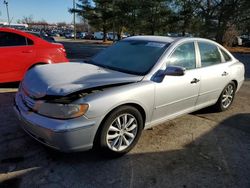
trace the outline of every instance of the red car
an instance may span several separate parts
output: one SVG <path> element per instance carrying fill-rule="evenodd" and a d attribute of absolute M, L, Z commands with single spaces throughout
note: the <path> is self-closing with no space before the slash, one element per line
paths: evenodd
<path fill-rule="evenodd" d="M 9 82 L 21 81 L 23 77 L 27 70 L 37 65 L 55 63 L 68 62 L 65 49 L 62 44 L 48 42 L 34 35 L 17 30 L 8 28 L 0 28 L 0 83 Z"/>

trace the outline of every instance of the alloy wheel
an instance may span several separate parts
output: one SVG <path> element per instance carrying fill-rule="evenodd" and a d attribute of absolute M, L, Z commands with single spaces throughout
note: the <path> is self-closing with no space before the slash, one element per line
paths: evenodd
<path fill-rule="evenodd" d="M 106 137 L 106 142 L 109 148 L 114 151 L 122 151 L 129 147 L 133 142 L 136 137 L 138 130 L 138 124 L 136 119 L 132 114 L 126 113 L 127 114 L 122 114 L 115 118 L 115 119 L 111 124 L 108 129 Z"/>
<path fill-rule="evenodd" d="M 225 107 L 225 109 L 229 107 L 233 100 L 234 94 L 234 89 L 233 85 L 229 84 L 225 89 L 223 92 L 222 97 L 221 103 L 223 107 L 224 109 Z"/>

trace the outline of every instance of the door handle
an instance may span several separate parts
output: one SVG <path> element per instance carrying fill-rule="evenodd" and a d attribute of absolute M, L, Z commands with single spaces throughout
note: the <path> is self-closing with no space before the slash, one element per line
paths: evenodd
<path fill-rule="evenodd" d="M 32 53 L 34 51 L 30 50 L 26 50 L 22 51 L 22 53 Z"/>
<path fill-rule="evenodd" d="M 196 78 L 195 78 L 190 82 L 191 84 L 198 83 L 200 80 Z"/>
<path fill-rule="evenodd" d="M 225 70 L 222 74 L 222 76 L 227 76 L 228 74 Z"/>

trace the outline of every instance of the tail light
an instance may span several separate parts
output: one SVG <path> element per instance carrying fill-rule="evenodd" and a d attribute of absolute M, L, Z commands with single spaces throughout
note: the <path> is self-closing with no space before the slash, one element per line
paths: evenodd
<path fill-rule="evenodd" d="M 65 53 L 66 53 L 66 51 L 64 47 L 61 47 L 60 50 L 61 51 Z"/>
<path fill-rule="evenodd" d="M 66 57 L 66 51 L 64 47 L 60 47 L 62 48 L 59 48 L 60 53 L 61 51 Z"/>

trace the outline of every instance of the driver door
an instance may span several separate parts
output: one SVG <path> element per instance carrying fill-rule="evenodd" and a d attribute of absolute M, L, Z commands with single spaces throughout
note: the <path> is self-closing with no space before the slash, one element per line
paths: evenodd
<path fill-rule="evenodd" d="M 200 78 L 201 76 L 199 72 L 196 68 L 197 63 L 196 62 L 197 56 L 196 58 L 195 46 L 194 42 L 190 42 L 179 45 L 172 54 L 168 59 L 167 66 L 177 66 L 184 67 L 186 70 L 184 75 L 180 76 L 174 76 L 166 75 L 161 83 L 155 83 L 155 109 L 153 113 L 152 121 L 163 121 L 194 110 L 195 106 L 198 96 L 200 85 Z"/>

